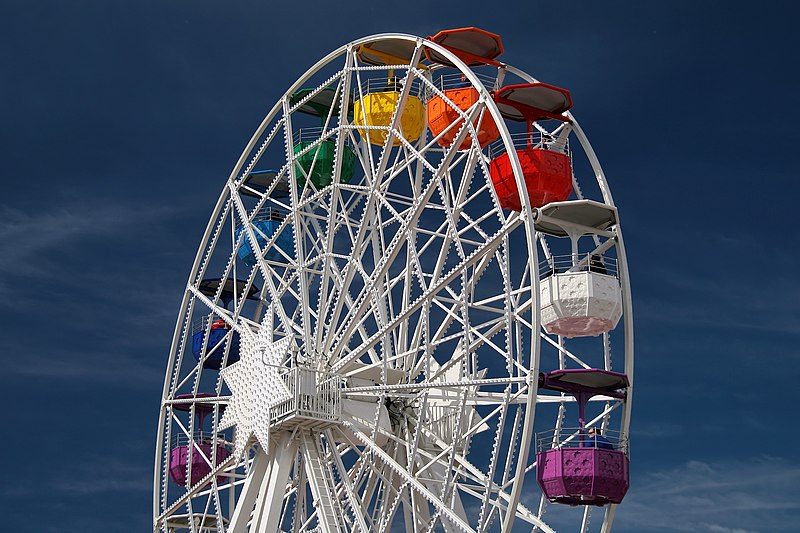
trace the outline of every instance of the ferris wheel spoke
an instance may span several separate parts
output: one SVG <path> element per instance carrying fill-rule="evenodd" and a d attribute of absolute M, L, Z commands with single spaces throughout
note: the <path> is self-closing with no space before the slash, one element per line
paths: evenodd
<path fill-rule="evenodd" d="M 364 243 L 369 233 L 369 221 L 374 215 L 376 200 L 374 196 L 371 195 L 367 197 L 364 209 L 355 238 L 352 242 L 352 246 L 350 251 L 351 261 L 346 264 L 343 270 L 344 280 L 338 289 L 338 293 L 333 300 L 329 321 L 332 328 L 334 328 L 340 323 L 341 315 L 346 298 L 345 296 L 353 282 L 354 277 L 357 272 L 361 254 L 365 254 Z M 329 333 L 323 349 L 325 353 L 329 353 L 331 344 L 334 340 L 335 335 Z M 375 188 L 373 184 L 370 189 L 374 192 Z"/>
<path fill-rule="evenodd" d="M 445 306 L 437 298 L 432 302 L 443 309 L 447 314 L 437 330 L 431 337 L 430 344 L 435 347 L 448 344 L 454 337 L 445 335 L 454 322 L 458 322 L 463 325 L 465 331 L 469 331 L 469 338 L 471 342 L 468 350 L 459 350 L 453 353 L 449 364 L 455 363 L 470 354 L 474 354 L 477 349 L 485 344 L 489 345 L 495 352 L 505 358 L 509 356 L 508 352 L 493 343 L 490 339 L 502 331 L 508 329 L 507 318 L 503 315 L 479 323 L 473 322 L 465 325 L 463 319 L 456 314 L 457 305 Z M 463 337 L 459 333 L 458 337 Z M 421 360 L 420 364 L 425 363 Z M 418 370 L 422 369 L 418 366 Z"/>
<path fill-rule="evenodd" d="M 482 337 L 490 338 L 497 334 L 508 326 L 504 321 L 498 321 L 480 336 Z M 522 314 L 528 312 L 533 302 L 531 298 L 518 307 L 514 316 L 517 321 L 523 321 Z M 462 357 L 469 353 L 473 353 L 484 344 L 483 338 L 478 338 L 471 343 L 466 350 L 460 352 Z M 527 371 L 524 367 L 520 367 L 518 362 L 513 363 L 521 372 L 526 373 Z M 441 342 L 442 338 L 439 339 Z"/>
<path fill-rule="evenodd" d="M 258 253 L 256 257 L 257 264 L 260 271 L 268 293 L 272 301 L 280 301 L 280 296 L 273 282 L 270 273 L 271 269 L 268 267 L 262 254 Z M 278 316 L 281 325 L 286 332 L 294 331 L 296 327 L 286 314 L 284 310 L 283 306 L 275 306 Z M 249 240 L 254 250 L 259 250 L 258 241 L 255 235 L 252 224 L 243 224 L 244 232 Z M 233 195 L 230 199 L 234 202 L 237 212 L 242 216 L 246 216 L 247 211 L 242 203 L 241 198 L 237 195 Z M 274 236 L 270 241 L 274 243 Z"/>
<path fill-rule="evenodd" d="M 444 331 L 451 326 L 453 322 L 458 323 L 468 333 L 467 338 L 474 341 L 478 340 L 482 341 L 482 345 L 486 345 L 490 347 L 497 353 L 502 356 L 507 356 L 507 350 L 499 347 L 490 340 L 492 338 L 482 333 L 482 330 L 490 331 L 494 325 L 502 325 L 503 329 L 507 329 L 508 325 L 507 317 L 504 313 L 494 318 L 478 323 L 474 322 L 468 323 L 464 318 L 453 312 L 455 307 L 469 310 L 475 307 L 458 303 L 447 307 L 438 299 L 434 299 L 433 302 L 435 304 L 447 313 L 447 321 L 437 331 L 433 338 L 432 343 L 433 344 L 448 340 L 442 336 Z M 501 310 L 489 309 L 481 309 L 492 312 L 493 314 L 501 312 Z M 500 332 L 496 331 L 493 336 Z"/>
<path fill-rule="evenodd" d="M 192 268 L 190 278 L 194 283 L 199 283 L 202 279 L 209 264 L 209 260 L 220 239 L 223 228 L 227 220 L 230 210 L 230 199 L 220 198 L 206 229 L 206 235 L 207 243 L 202 249 L 202 254 L 199 253 Z"/>
<path fill-rule="evenodd" d="M 502 455 L 500 452 L 500 448 L 506 428 L 508 410 L 500 406 L 495 409 L 498 413 L 497 418 L 493 448 L 490 455 L 490 460 L 487 468 L 486 477 L 494 486 L 494 481 L 498 475 L 498 466 L 501 461 Z M 491 522 L 494 509 L 490 507 L 492 491 L 487 490 L 482 501 L 478 519 L 479 529 L 485 530 Z M 505 393 L 507 397 L 510 396 L 510 391 L 507 386 Z M 509 455 L 513 454 L 514 450 L 508 450 Z M 505 477 L 506 472 L 503 472 L 501 477 Z"/>
<path fill-rule="evenodd" d="M 428 182 L 421 196 L 416 199 L 416 208 L 410 211 L 408 217 L 402 220 L 401 226 L 388 245 L 386 244 L 387 252 L 376 266 L 375 270 L 370 278 L 369 284 L 374 286 L 377 281 L 385 276 L 389 268 L 402 248 L 399 244 L 403 239 L 408 228 L 415 225 L 422 214 L 426 205 L 434 191 L 439 189 L 439 183 L 441 176 L 458 153 L 456 149 L 459 144 L 453 144 L 445 153 L 436 174 Z M 349 322 L 351 326 L 346 326 L 342 332 L 335 336 L 339 347 L 328 347 L 327 351 L 335 358 L 342 349 L 341 339 L 348 339 L 353 332 L 353 324 L 358 322 L 363 316 L 366 311 L 366 305 L 369 300 L 363 291 L 362 296 L 357 300 L 358 306 L 351 314 Z M 371 196 L 368 203 L 374 209 L 379 200 Z M 368 219 L 366 210 L 359 233 L 366 231 L 364 222 Z M 335 317 L 338 321 L 338 314 L 341 310 L 341 306 L 337 304 Z M 459 132 L 460 138 L 466 135 L 466 131 Z M 381 168 L 377 174 L 381 176 L 385 169 Z M 360 238 L 358 242 L 363 243 L 364 238 Z M 351 280 L 348 276 L 348 285 Z M 456 143 L 460 142 L 458 137 Z"/>
<path fill-rule="evenodd" d="M 408 483 L 404 482 L 397 472 L 388 465 L 384 465 L 383 474 L 387 481 L 380 500 L 380 504 L 377 508 L 376 518 L 379 524 L 378 531 L 391 531 L 398 510 L 402 505 L 405 517 L 410 504 Z M 406 468 L 405 456 L 399 446 L 394 446 L 390 448 L 392 453 L 391 456 L 402 468 Z M 412 521 L 416 522 L 416 518 L 412 516 Z"/>
<path fill-rule="evenodd" d="M 214 315 L 218 316 L 223 320 L 233 329 L 237 329 L 241 334 L 245 331 L 241 329 L 241 325 L 237 323 L 236 318 L 226 309 L 217 305 L 212 301 L 196 287 L 190 284 L 186 289 L 193 293 L 194 297 L 205 305 Z"/>
<path fill-rule="evenodd" d="M 203 496 L 203 489 L 206 489 L 205 485 L 214 477 L 220 475 L 235 462 L 232 456 L 224 461 L 219 463 L 213 470 L 198 482 L 189 488 L 177 499 L 166 507 L 163 513 L 156 517 L 155 523 L 160 525 L 157 527 L 162 527 L 166 520 L 184 505 L 187 505 L 194 496 L 198 495 Z"/>
<path fill-rule="evenodd" d="M 508 512 L 508 503 L 510 496 L 503 487 L 494 481 L 462 455 L 457 453 L 454 458 L 458 464 L 457 473 L 466 481 L 457 485 L 459 491 L 476 499 L 488 502 L 488 513 Z M 515 508 L 517 516 L 532 524 L 537 525 L 541 530 L 553 533 L 553 529 L 527 509 L 522 503 Z M 432 458 L 432 455 L 424 450 L 419 450 L 420 457 Z M 447 445 L 443 441 L 438 444 L 443 446 Z"/>
<path fill-rule="evenodd" d="M 362 511 L 372 530 L 377 529 L 379 524 L 387 512 L 387 501 L 399 488 L 396 476 L 379 460 L 375 460 L 374 456 L 366 449 L 360 450 L 355 443 L 355 437 L 348 433 L 346 438 L 354 443 L 352 449 L 359 458 L 350 472 L 352 476 L 354 489 L 359 491 Z M 383 447 L 391 451 L 392 447 L 384 445 Z"/>
<path fill-rule="evenodd" d="M 336 493 L 335 484 L 332 473 L 327 462 L 323 460 L 322 454 L 319 445 L 318 435 L 313 436 L 303 431 L 300 436 L 301 452 L 310 489 L 314 499 L 318 521 L 323 532 L 328 533 L 337 533 L 342 527 L 340 520 L 343 514 Z"/>
<path fill-rule="evenodd" d="M 430 491 L 417 479 L 393 459 L 383 450 L 372 442 L 370 438 L 350 423 L 349 427 L 350 431 L 377 456 L 396 474 L 406 483 L 442 512 L 443 516 L 462 532 L 469 532 L 473 531 L 468 524 L 457 515 L 443 502 L 434 494 Z"/>
<path fill-rule="evenodd" d="M 406 229 L 420 216 L 425 198 L 422 198 L 420 205 L 408 218 L 403 220 L 402 225 L 388 246 L 389 253 L 380 258 L 374 271 L 365 281 L 365 286 L 355 301 L 356 307 L 350 310 L 349 316 L 341 331 L 332 337 L 337 340 L 337 345 L 330 348 L 329 352 L 335 357 L 343 348 L 343 342 L 348 340 L 357 326 L 362 322 L 369 310 L 370 297 L 378 287 L 378 281 L 386 275 L 390 266 L 403 247 L 399 245 Z M 348 269 L 345 284 L 349 285 L 352 280 L 352 276 L 356 271 L 356 267 Z M 433 193 L 433 188 L 429 185 L 426 197 Z M 341 312 L 341 304 L 336 310 Z M 334 319 L 338 320 L 338 316 L 334 314 Z M 342 301 L 341 297 L 337 303 Z"/>
<path fill-rule="evenodd" d="M 458 493 L 453 490 L 455 485 L 455 464 L 459 459 L 455 456 L 461 453 L 456 450 L 468 450 L 470 441 L 474 433 L 487 429 L 481 421 L 470 428 L 471 421 L 475 420 L 474 410 L 465 403 L 466 396 L 472 388 L 462 388 L 458 395 L 460 396 L 459 405 L 454 411 L 449 404 L 457 397 L 451 392 L 445 392 L 446 384 L 442 383 L 442 387 L 437 395 L 434 388 L 427 390 L 423 396 L 420 412 L 422 416 L 430 418 L 432 426 L 420 424 L 413 416 L 408 419 L 417 427 L 417 436 L 408 453 L 409 457 L 414 457 L 417 464 L 414 474 L 422 478 L 427 487 L 432 491 L 435 484 L 444 501 L 449 502 L 459 516 L 465 517 Z M 419 435 L 433 444 L 420 447 Z M 436 446 L 438 453 L 429 448 L 430 445 Z M 450 431 L 451 426 L 455 428 L 454 432 Z M 453 472 L 452 478 L 448 473 Z M 442 422 L 446 423 L 443 429 Z"/>
<path fill-rule="evenodd" d="M 320 296 L 319 303 L 316 308 L 320 311 L 317 312 L 317 333 L 316 338 L 321 340 L 321 335 L 323 331 L 327 331 L 323 324 L 321 312 L 323 308 L 322 304 L 330 300 L 332 294 L 338 293 L 338 296 L 348 309 L 352 308 L 354 304 L 353 300 L 348 291 L 341 287 L 344 283 L 343 279 L 342 268 L 339 267 L 335 258 L 331 254 L 327 254 L 328 259 L 324 263 L 322 269 L 326 276 L 326 279 L 320 289 Z M 353 267 L 363 275 L 367 275 L 359 269 L 357 264 Z M 366 335 L 363 327 L 359 327 L 359 331 L 362 335 Z M 323 341 L 319 340 L 318 345 Z M 326 289 L 329 285 L 331 289 Z M 341 257 L 344 261 L 344 256 Z"/>
<path fill-rule="evenodd" d="M 480 260 L 482 253 L 492 253 L 502 243 L 503 237 L 521 223 L 519 216 L 510 219 L 505 227 L 500 230 L 486 243 L 472 252 L 472 254 L 458 264 L 446 275 L 442 277 L 420 297 L 368 340 L 352 351 L 345 358 L 338 358 L 341 347 L 333 353 L 335 363 L 332 368 L 334 372 L 341 370 L 354 361 L 358 360 L 362 355 L 376 344 L 385 331 L 397 326 L 401 322 L 407 319 L 410 314 L 417 312 L 425 301 L 425 297 L 436 294 L 459 276 L 462 270 L 470 267 Z"/>
<path fill-rule="evenodd" d="M 534 526 L 533 531 L 541 531 L 545 533 L 556 533 L 556 531 L 539 517 L 527 508 L 524 504 L 518 503 L 515 507 L 513 512 L 515 516 Z M 509 513 L 509 508 L 508 503 L 510 499 L 507 493 L 499 492 L 497 498 L 491 501 L 492 514 L 499 513 Z M 464 492 L 478 498 L 482 497 L 480 487 L 461 487 Z"/>
<path fill-rule="evenodd" d="M 454 312 L 461 304 L 460 299 L 460 295 L 450 291 L 454 299 L 450 300 L 440 296 L 436 299 L 440 302 L 445 302 L 450 303 L 451 309 L 446 309 L 448 320 L 442 323 L 433 338 L 435 340 L 441 338 L 444 332 L 449 328 L 451 319 L 458 319 L 458 314 Z M 499 247 L 492 253 L 485 253 L 483 259 L 474 266 L 472 274 L 472 279 L 478 279 L 483 276 L 485 271 L 495 259 L 495 257 L 499 252 Z M 508 297 L 504 294 L 499 294 L 496 298 L 485 300 L 482 302 L 468 304 L 470 308 L 478 310 L 483 310 L 505 314 L 506 310 L 502 308 L 485 307 L 485 304 L 494 301 L 504 305 Z M 508 284 L 507 275 L 503 269 L 499 269 L 503 280 Z M 470 290 L 472 287 L 465 287 L 465 290 Z M 502 263 L 498 259 L 498 265 Z M 518 291 L 523 289 L 517 289 Z"/>
<path fill-rule="evenodd" d="M 314 345 L 319 348 L 323 342 L 325 311 L 328 306 L 330 296 L 335 286 L 335 277 L 338 269 L 336 263 L 335 251 L 336 236 L 343 226 L 350 230 L 348 209 L 343 201 L 341 190 L 333 186 L 331 196 L 328 224 L 324 231 L 319 234 L 324 235 L 325 243 L 323 254 L 322 276 L 319 287 L 319 294 L 316 304 L 316 311 L 317 319 L 314 334 Z M 345 256 L 338 256 L 346 261 Z M 310 300 L 309 305 L 314 304 Z"/>
<path fill-rule="evenodd" d="M 361 508 L 365 519 L 369 524 L 372 530 L 380 529 L 378 524 L 386 521 L 386 517 L 391 514 L 391 507 L 390 498 L 396 497 L 402 490 L 402 484 L 396 474 L 381 461 L 375 459 L 369 450 L 359 451 L 359 442 L 355 440 L 355 436 L 349 433 L 341 433 L 341 438 L 352 443 L 349 449 L 359 457 L 355 464 L 351 469 L 346 477 L 352 480 L 352 487 L 361 494 Z M 402 461 L 402 457 L 397 457 L 398 461 Z M 396 456 L 396 448 L 392 453 Z"/>
<path fill-rule="evenodd" d="M 348 309 L 352 309 L 355 304 L 355 302 L 348 292 L 342 292 L 344 301 Z M 360 337 L 360 338 L 365 340 L 369 337 L 369 333 L 363 323 L 358 325 L 357 330 L 356 330 Z M 370 359 L 374 362 L 381 361 L 374 349 L 369 351 Z M 336 267 L 332 267 L 336 272 L 339 276 L 342 272 Z M 341 279 L 341 277 L 337 277 L 336 279 Z"/>
<path fill-rule="evenodd" d="M 471 184 L 475 168 L 481 156 L 479 152 L 470 151 L 461 174 L 460 182 L 457 186 L 453 184 L 451 171 L 445 174 L 446 181 L 442 179 L 436 182 L 443 200 L 444 211 L 448 229 L 443 240 L 442 249 L 448 249 L 453 243 L 459 255 L 462 259 L 467 255 L 463 247 L 464 240 L 458 238 L 459 234 L 458 223 L 462 216 L 465 206 L 465 200 Z M 440 261 L 435 272 L 441 272 L 441 267 L 444 259 L 440 256 Z M 446 182 L 449 187 L 443 187 Z"/>
<path fill-rule="evenodd" d="M 306 265 L 302 264 L 306 257 L 305 220 L 301 215 L 299 209 L 294 209 L 287 218 L 291 218 L 294 229 L 294 248 L 298 263 L 296 267 L 299 285 L 299 293 L 304 296 L 309 294 L 311 281 Z M 312 346 L 312 328 L 309 305 L 304 305 L 306 299 L 302 297 L 298 299 L 300 318 L 300 329 L 299 333 L 305 346 Z M 289 113 L 289 98 L 283 97 L 283 113 L 286 118 L 285 136 L 284 140 L 287 162 L 294 161 L 297 156 L 293 156 L 292 119 Z M 305 173 L 303 167 L 295 164 L 290 171 L 291 178 L 290 195 L 295 205 L 297 204 L 298 191 L 297 186 L 297 174 L 298 170 Z M 313 157 L 309 173 L 313 172 L 314 166 L 318 164 L 318 151 L 321 146 L 321 139 L 315 149 L 313 144 L 308 147 L 317 150 Z M 310 187 L 312 183 L 310 176 L 304 176 L 305 190 Z"/>
<path fill-rule="evenodd" d="M 432 478 L 427 475 L 423 476 L 423 484 L 432 492 L 437 491 L 439 483 L 433 480 L 440 480 L 449 478 L 447 483 L 445 483 L 445 488 L 453 487 L 454 483 L 455 473 L 447 474 L 453 470 L 447 470 L 447 466 L 440 463 L 435 463 L 431 469 L 429 474 Z M 453 490 L 445 500 L 449 505 L 453 512 L 465 522 L 467 521 L 467 515 L 460 495 L 457 490 Z M 453 533 L 459 530 L 450 522 L 443 519 L 442 524 L 446 533 Z M 434 523 L 428 519 L 430 532 L 434 529 Z"/>
<path fill-rule="evenodd" d="M 543 331 L 540 332 L 540 337 L 546 341 L 557 349 L 559 354 L 562 354 L 570 359 L 582 367 L 588 369 L 592 368 L 589 364 L 585 362 L 580 358 L 554 340 L 548 335 Z"/>
<path fill-rule="evenodd" d="M 353 306 L 353 300 L 345 289 L 343 280 L 340 270 L 337 279 L 339 280 L 339 284 L 342 288 L 338 291 L 345 296 L 346 300 L 345 301 L 351 310 Z M 402 273 L 393 280 L 386 276 L 384 283 L 390 287 L 394 286 L 402 277 L 403 273 Z M 360 271 L 363 278 L 365 279 L 369 277 L 367 273 L 362 268 Z M 373 303 L 375 301 L 376 293 L 375 287 L 373 287 L 372 296 Z M 388 304 L 390 308 L 394 305 L 392 299 L 388 299 Z M 384 197 L 383 204 L 388 206 L 391 210 L 391 205 L 386 202 Z M 359 324 L 359 330 L 363 332 L 363 324 Z M 399 213 L 395 212 L 395 216 L 401 216 Z M 373 244 L 373 250 L 377 249 Z"/>
<path fill-rule="evenodd" d="M 354 490 L 353 483 L 349 476 L 349 474 L 342 461 L 341 455 L 335 448 L 331 454 L 336 469 L 339 473 L 339 478 L 348 503 L 350 512 L 354 519 L 355 524 L 362 533 L 367 533 L 370 529 L 367 524 L 363 513 L 364 505 Z M 325 429 L 325 437 L 328 443 L 335 443 L 331 429 Z"/>

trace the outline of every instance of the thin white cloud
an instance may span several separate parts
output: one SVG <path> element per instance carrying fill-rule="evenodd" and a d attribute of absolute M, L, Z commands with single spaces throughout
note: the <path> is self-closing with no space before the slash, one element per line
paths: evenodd
<path fill-rule="evenodd" d="M 6 340 L 6 350 L 0 352 L 4 370 L 8 375 L 79 381 L 119 381 L 135 387 L 162 382 L 167 353 L 181 296 L 181 275 L 175 274 L 173 257 L 165 257 L 159 250 L 173 250 L 162 242 L 174 236 L 161 230 L 183 217 L 185 207 L 152 206 L 141 208 L 101 203 L 86 206 L 73 204 L 34 213 L 0 205 L 0 307 L 13 313 L 31 329 L 34 323 L 42 324 L 49 332 L 63 330 L 70 335 L 71 342 L 54 342 L 52 334 L 17 336 Z M 132 248 L 139 250 L 136 264 L 131 264 L 129 257 L 137 254 L 117 255 Z M 85 257 L 76 251 L 81 249 L 93 252 Z M 17 353 L 27 353 L 25 358 L 11 357 Z M 190 259 L 194 251 L 190 249 L 186 255 Z M 153 260 L 152 253 L 161 254 Z"/>
<path fill-rule="evenodd" d="M 90 462 L 73 465 L 60 473 L 48 482 L 49 487 L 56 492 L 86 495 L 113 492 L 146 492 L 152 490 L 152 474 L 147 465 L 127 463 L 116 458 L 98 456 Z"/>
<path fill-rule="evenodd" d="M 654 261 L 650 258 L 637 259 L 634 251 L 629 258 L 635 303 L 636 319 L 656 322 L 663 326 L 690 326 L 717 329 L 735 328 L 746 331 L 797 334 L 800 330 L 800 319 L 797 302 L 800 297 L 800 281 L 788 270 L 775 267 L 792 263 L 794 259 L 787 250 L 771 246 L 757 235 L 742 231 L 732 235 L 710 231 L 703 234 L 690 235 L 687 240 L 704 243 L 704 247 L 694 251 L 692 256 L 664 256 L 664 261 Z M 653 226 L 652 240 L 658 242 L 667 250 L 685 249 L 687 236 L 671 226 Z M 642 297 L 637 287 L 648 288 L 657 295 L 670 295 L 667 298 Z"/>
<path fill-rule="evenodd" d="M 113 492 L 145 492 L 152 491 L 153 487 L 152 483 L 149 479 L 139 476 L 128 478 L 78 479 L 61 479 L 57 480 L 52 483 L 52 488 L 59 492 L 67 493 L 73 495 L 84 495 Z"/>
<path fill-rule="evenodd" d="M 60 263 L 58 254 L 70 249 L 75 243 L 97 238 L 112 239 L 140 230 L 144 227 L 179 215 L 184 209 L 173 206 L 135 206 L 98 202 L 89 206 L 76 203 L 39 211 L 25 211 L 0 203 L 0 240 L 3 252 L 0 256 L 0 274 L 23 276 L 57 275 L 62 273 L 56 268 Z"/>
<path fill-rule="evenodd" d="M 632 532 L 699 531 L 727 533 L 756 533 L 796 531 L 794 517 L 800 508 L 800 502 L 796 497 L 796 487 L 800 482 L 800 465 L 786 459 L 762 456 L 739 460 L 713 462 L 691 461 L 672 469 L 648 473 L 644 477 L 632 479 L 632 488 L 617 512 L 615 530 L 621 533 Z"/>
<path fill-rule="evenodd" d="M 702 523 L 701 525 L 705 530 L 716 533 L 757 533 L 756 531 L 739 528 L 731 528 L 722 526 L 715 524 Z"/>
<path fill-rule="evenodd" d="M 0 240 L 4 246 L 4 252 L 0 258 L 0 272 L 15 274 L 28 274 L 42 271 L 41 264 L 35 261 L 50 250 L 67 246 L 75 239 L 106 234 L 127 218 L 123 210 L 107 205 L 86 208 L 77 206 L 54 209 L 49 211 L 27 212 L 4 205 L 0 205 L 0 219 L 4 221 L 0 229 Z"/>
<path fill-rule="evenodd" d="M 127 463 L 116 457 L 94 455 L 87 461 L 67 463 L 62 469 L 34 483 L 31 479 L 24 479 L 0 489 L 0 496 L 10 499 L 26 499 L 38 494 L 54 494 L 58 500 L 62 495 L 75 496 L 120 492 L 127 493 L 152 491 L 152 472 L 147 463 Z"/>
<path fill-rule="evenodd" d="M 77 352 L 55 349 L 38 351 L 29 358 L 9 358 L 3 363 L 5 376 L 33 377 L 71 381 L 87 381 L 92 382 L 101 381 L 112 383 L 121 388 L 148 386 L 162 383 L 168 346 L 165 346 L 163 357 L 156 359 L 138 358 L 119 352 L 106 351 L 100 352 Z M 29 360 L 35 360 L 36 364 L 31 364 Z"/>

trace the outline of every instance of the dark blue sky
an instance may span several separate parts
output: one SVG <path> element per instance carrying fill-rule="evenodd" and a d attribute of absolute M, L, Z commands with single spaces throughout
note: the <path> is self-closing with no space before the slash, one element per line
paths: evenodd
<path fill-rule="evenodd" d="M 438 1 L 427 6 L 371 4 L 245 2 L 84 0 L 78 1 L 0 0 L 0 180 L 0 319 L 4 325 L 0 365 L 7 396 L 1 454 L 6 459 L 0 501 L 4 531 L 141 531 L 150 528 L 153 456 L 158 407 L 171 336 L 188 272 L 209 214 L 235 159 L 269 108 L 298 76 L 333 48 L 361 36 L 394 30 L 426 36 L 445 28 L 475 25 L 503 35 L 506 52 L 502 59 L 547 82 L 571 89 L 576 115 L 601 160 L 620 211 L 633 283 L 636 330 L 636 385 L 632 431 L 632 489 L 617 516 L 615 532 L 693 531 L 727 533 L 796 531 L 800 469 L 795 393 L 800 376 L 800 283 L 794 273 L 800 263 L 794 222 L 798 193 L 798 54 L 797 11 L 790 2 L 532 2 L 502 3 Z"/>

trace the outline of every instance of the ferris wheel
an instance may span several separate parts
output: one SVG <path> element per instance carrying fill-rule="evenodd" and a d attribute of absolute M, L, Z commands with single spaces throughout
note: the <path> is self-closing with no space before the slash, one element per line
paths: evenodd
<path fill-rule="evenodd" d="M 617 212 L 601 167 L 583 131 L 570 113 L 571 94 L 497 60 L 504 50 L 499 36 L 474 28 L 460 28 L 424 38 L 403 34 L 382 34 L 359 39 L 333 51 L 302 75 L 267 113 L 224 184 L 191 269 L 171 347 L 160 410 L 154 481 L 154 532 L 357 532 L 610 531 L 616 509 L 628 489 L 628 443 L 633 365 L 632 311 L 627 265 Z"/>

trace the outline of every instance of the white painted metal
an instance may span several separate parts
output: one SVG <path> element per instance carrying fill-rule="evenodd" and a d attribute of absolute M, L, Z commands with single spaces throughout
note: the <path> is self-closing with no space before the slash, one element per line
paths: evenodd
<path fill-rule="evenodd" d="M 571 398 L 537 391 L 538 372 L 563 367 L 602 367 L 632 374 L 632 321 L 628 275 L 618 224 L 579 238 L 560 239 L 535 232 L 538 211 L 529 204 L 518 158 L 510 157 L 524 209 L 519 213 L 501 210 L 490 181 L 487 152 L 478 145 L 472 119 L 491 116 L 498 125 L 505 150 L 514 155 L 511 132 L 491 99 L 492 78 L 506 85 L 534 80 L 508 65 L 480 76 L 447 50 L 425 39 L 403 34 L 384 34 L 356 40 L 330 53 L 298 79 L 267 114 L 232 171 L 212 215 L 193 264 L 174 335 L 162 399 L 154 481 L 154 531 L 171 531 L 184 522 L 188 531 L 279 532 L 397 531 L 420 532 L 611 530 L 613 507 L 594 525 L 583 509 L 567 510 L 551 522 L 534 478 L 533 431 L 559 427 L 575 405 Z M 442 67 L 420 63 L 425 46 L 448 58 L 479 95 L 478 104 L 458 112 L 462 120 L 452 145 L 441 147 L 427 131 L 417 141 L 404 138 L 396 111 L 383 148 L 366 144 L 346 114 L 330 111 L 320 118 L 323 133 L 309 146 L 294 148 L 295 131 L 315 121 L 297 110 L 324 90 L 332 90 L 339 109 L 349 110 L 367 81 L 395 74 L 401 82 L 400 107 L 414 90 L 422 98 L 443 94 L 434 81 Z M 584 253 L 615 253 L 621 290 L 623 354 L 611 353 L 607 335 L 590 348 L 548 335 L 541 326 L 539 261 L 551 261 L 558 248 L 574 255 L 582 241 L 590 242 Z M 168 478 L 171 444 L 176 434 L 185 440 L 208 428 L 234 454 L 221 465 L 210 459 L 212 471 L 195 487 L 179 487 Z M 575 136 L 594 174 L 587 183 L 577 170 L 575 195 L 613 206 L 606 180 L 585 135 L 573 119 L 568 125 L 535 124 L 565 147 L 569 136 Z M 192 322 L 202 318 L 222 320 L 233 330 L 215 351 L 225 354 L 221 371 L 205 367 L 192 356 Z M 396 65 L 372 66 L 359 62 L 359 46 L 390 41 L 407 41 L 414 52 Z M 316 188 L 300 167 L 297 159 L 322 149 L 325 141 L 333 142 L 332 184 Z M 600 396 L 591 403 L 590 424 L 615 424 L 627 432 L 631 404 Z M 242 187 L 250 171 L 276 169 L 275 182 L 289 183 L 289 197 Z M 221 295 L 199 287 L 204 278 L 241 278 L 228 310 Z M 256 222 L 259 212 L 276 207 L 289 214 L 268 231 Z M 180 407 L 194 403 L 209 411 L 204 429 Z M 355 174 L 349 182 L 343 177 L 348 144 L 354 146 Z M 254 264 L 246 262 L 238 252 L 248 243 L 257 252 Z M 240 361 L 229 361 L 234 334 L 240 339 Z M 207 352 L 211 330 L 204 330 L 199 352 Z M 298 89 L 313 89 L 301 102 L 291 98 Z M 177 396 L 210 393 L 197 401 Z M 456 150 L 469 137 L 473 142 L 469 150 Z M 257 286 L 255 302 L 243 297 Z"/>

